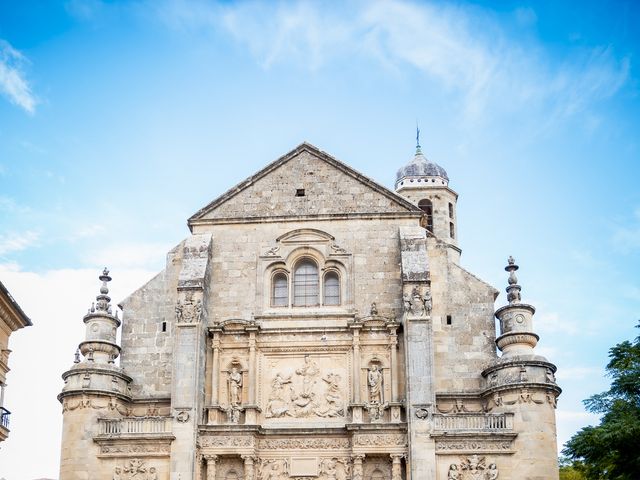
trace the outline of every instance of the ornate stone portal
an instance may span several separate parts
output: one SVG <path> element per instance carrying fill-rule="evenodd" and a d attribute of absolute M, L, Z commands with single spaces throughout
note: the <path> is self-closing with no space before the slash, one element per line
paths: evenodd
<path fill-rule="evenodd" d="M 501 335 L 495 340 L 494 301 L 497 291 L 460 267 L 455 207 L 457 197 L 443 168 L 426 159 L 418 146 L 414 159 L 398 172 L 395 194 L 311 145 L 303 144 L 190 217 L 191 235 L 168 253 L 166 269 L 119 304 L 124 313 L 121 321 L 108 296 L 109 271 L 102 272 L 100 293 L 84 319 L 87 329 L 59 397 L 64 415 L 61 480 L 422 480 L 491 480 L 499 478 L 557 478 L 554 406 L 560 390 L 555 381 L 555 366 L 533 352 L 538 339 L 531 322 L 535 308 L 523 303 L 514 259 L 508 260 L 508 304 L 497 311 Z M 121 322 L 121 347 L 116 341 Z"/>

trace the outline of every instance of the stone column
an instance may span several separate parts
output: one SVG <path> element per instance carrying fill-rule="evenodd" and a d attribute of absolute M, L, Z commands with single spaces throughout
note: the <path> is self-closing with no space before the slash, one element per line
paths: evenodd
<path fill-rule="evenodd" d="M 206 463 L 206 480 L 215 480 L 216 476 L 216 467 L 217 455 L 204 455 Z"/>
<path fill-rule="evenodd" d="M 391 401 L 396 403 L 398 400 L 398 374 L 397 351 L 397 346 L 398 344 L 397 339 L 396 328 L 395 324 L 394 326 L 389 326 L 389 339 L 390 361 Z"/>
<path fill-rule="evenodd" d="M 211 381 L 212 388 L 211 395 L 211 405 L 219 405 L 219 374 L 220 368 L 219 364 L 220 358 L 220 341 L 219 332 L 215 331 L 212 338 L 211 343 L 213 354 L 212 362 Z"/>
<path fill-rule="evenodd" d="M 392 462 L 392 467 L 391 480 L 402 480 L 402 462 L 403 454 L 392 454 L 390 455 Z"/>
<path fill-rule="evenodd" d="M 364 477 L 363 472 L 363 462 L 365 455 L 362 454 L 352 455 L 353 463 L 353 471 L 352 480 L 363 480 Z"/>
<path fill-rule="evenodd" d="M 248 455 L 243 455 L 242 458 L 244 461 L 244 480 L 254 480 L 255 466 L 254 467 L 255 457 Z"/>
<path fill-rule="evenodd" d="M 252 406 L 256 404 L 256 382 L 257 378 L 256 351 L 256 331 L 252 329 L 249 333 L 249 376 L 248 403 Z"/>
<path fill-rule="evenodd" d="M 360 393 L 361 387 L 360 379 L 361 371 L 360 362 L 361 364 L 360 343 L 359 334 L 360 330 L 360 326 L 354 326 L 352 330 L 353 334 L 353 403 L 357 404 L 361 403 Z"/>

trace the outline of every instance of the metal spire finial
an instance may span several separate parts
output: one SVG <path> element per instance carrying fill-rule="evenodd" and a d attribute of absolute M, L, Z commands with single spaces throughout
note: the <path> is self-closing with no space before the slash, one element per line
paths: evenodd
<path fill-rule="evenodd" d="M 421 150 L 420 141 L 420 131 L 418 123 L 416 121 L 416 155 L 421 154 L 422 154 Z"/>

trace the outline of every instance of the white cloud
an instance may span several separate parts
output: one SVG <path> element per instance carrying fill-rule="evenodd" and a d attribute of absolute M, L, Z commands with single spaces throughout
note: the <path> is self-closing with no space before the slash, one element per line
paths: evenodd
<path fill-rule="evenodd" d="M 15 252 L 24 250 L 36 244 L 40 236 L 39 233 L 32 231 L 26 231 L 28 232 L 20 233 L 12 232 L 5 235 L 0 233 L 0 255 L 4 255 L 11 252 Z"/>
<path fill-rule="evenodd" d="M 100 283 L 97 277 L 102 268 L 63 269 L 40 272 L 22 271 L 14 265 L 0 264 L 0 279 L 34 324 L 11 335 L 9 347 L 12 351 L 5 398 L 5 407 L 11 411 L 11 436 L 2 446 L 2 475 L 11 480 L 31 480 L 35 478 L 57 478 L 59 467 L 61 428 L 61 407 L 56 398 L 62 387 L 61 374 L 72 365 L 74 352 L 79 342 L 84 339 L 85 329 L 82 318 L 99 291 Z M 154 272 L 142 269 L 123 269 L 112 273 L 113 279 L 109 286 L 113 304 L 123 299 L 154 276 Z M 33 451 L 38 451 L 38 462 L 33 462 Z M 33 434 L 42 431 L 42 436 Z"/>
<path fill-rule="evenodd" d="M 163 260 L 171 247 L 163 243 L 125 243 L 121 244 L 114 244 L 88 253 L 84 259 L 87 264 L 95 264 L 96 260 L 106 262 L 113 271 L 134 268 L 139 268 L 152 269 L 158 265 L 159 260 Z"/>
<path fill-rule="evenodd" d="M 605 46 L 569 52 L 565 61 L 556 60 L 538 44 L 512 38 L 491 14 L 476 7 L 417 3 L 399 0 L 391 1 L 351 2 L 340 8 L 326 8 L 321 4 L 303 1 L 262 3 L 246 2 L 224 6 L 203 1 L 191 2 L 167 0 L 158 11 L 167 24 L 179 29 L 224 29 L 238 42 L 245 45 L 266 69 L 277 63 L 296 63 L 312 69 L 319 69 L 337 58 L 359 57 L 373 59 L 396 70 L 408 65 L 437 81 L 463 99 L 461 106 L 467 119 L 487 117 L 496 111 L 518 111 L 525 107 L 529 113 L 536 108 L 544 108 L 545 121 L 539 127 L 544 128 L 555 120 L 582 112 L 595 102 L 612 96 L 625 84 L 629 75 L 629 59 L 617 59 L 611 48 Z M 533 9 L 527 8 L 514 11 L 515 20 L 523 29 L 536 22 L 538 17 Z"/>
<path fill-rule="evenodd" d="M 26 78 L 23 70 L 28 61 L 20 52 L 15 49 L 6 41 L 0 39 L 0 92 L 13 103 L 19 106 L 29 113 L 34 113 L 37 101 Z"/>

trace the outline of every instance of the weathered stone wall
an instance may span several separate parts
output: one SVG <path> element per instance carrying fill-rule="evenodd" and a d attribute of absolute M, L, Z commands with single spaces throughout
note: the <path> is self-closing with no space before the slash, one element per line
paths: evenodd
<path fill-rule="evenodd" d="M 328 214 L 347 215 L 360 212 L 373 213 L 406 212 L 407 208 L 400 205 L 392 198 L 394 194 L 383 195 L 361 181 L 371 181 L 362 176 L 360 180 L 337 169 L 325 161 L 306 151 L 303 152 L 273 170 L 266 176 L 255 179 L 251 185 L 234 196 L 231 200 L 221 204 L 202 217 L 208 219 L 230 218 L 241 219 L 264 217 L 309 216 Z M 304 196 L 295 196 L 298 189 L 304 189 Z"/>
<path fill-rule="evenodd" d="M 123 313 L 121 341 L 122 350 L 120 364 L 133 379 L 132 386 L 132 396 L 137 397 L 169 397 L 171 389 L 173 328 L 175 320 L 176 291 L 182 256 L 182 243 L 167 253 L 167 267 L 146 284 L 121 302 Z"/>
<path fill-rule="evenodd" d="M 495 324 L 493 311 L 495 289 L 448 259 L 447 250 L 436 239 L 428 239 L 428 250 L 431 267 L 431 284 L 434 298 L 433 303 L 432 321 L 434 334 L 436 391 L 478 391 L 482 385 L 480 372 L 496 357 L 495 336 Z M 446 323 L 449 316 L 451 324 Z"/>

